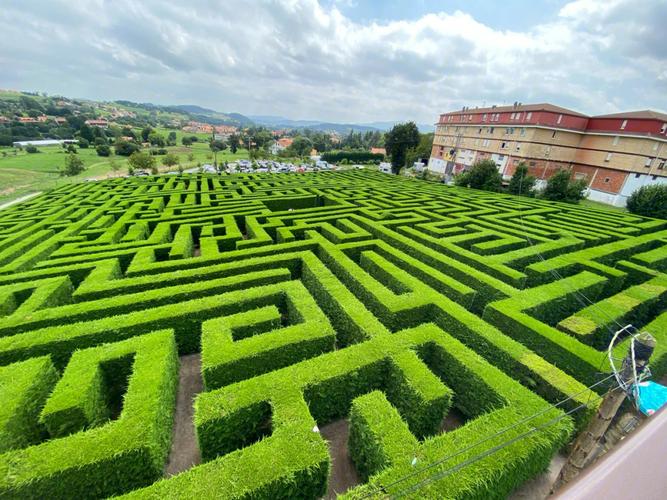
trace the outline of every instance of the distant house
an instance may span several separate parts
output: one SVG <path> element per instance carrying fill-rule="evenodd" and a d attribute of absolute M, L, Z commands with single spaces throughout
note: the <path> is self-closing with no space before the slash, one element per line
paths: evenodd
<path fill-rule="evenodd" d="M 391 174 L 392 172 L 391 163 L 387 162 L 381 162 L 379 166 L 379 168 L 380 172 L 385 173 Z"/>
<path fill-rule="evenodd" d="M 108 121 L 105 119 L 90 119 L 85 121 L 85 124 L 89 126 L 93 126 L 103 128 L 107 128 L 108 126 Z"/>
<path fill-rule="evenodd" d="M 271 153 L 275 155 L 292 145 L 294 139 L 287 137 L 281 138 L 274 142 L 269 148 Z"/>
<path fill-rule="evenodd" d="M 30 124 L 35 123 L 39 123 L 39 121 L 37 118 L 29 117 L 19 117 L 18 120 L 21 123 L 26 123 Z"/>
<path fill-rule="evenodd" d="M 372 147 L 369 151 L 373 154 L 381 154 L 385 156 L 386 156 L 386 150 L 387 149 L 383 148 Z"/>
<path fill-rule="evenodd" d="M 12 121 L 8 118 L 4 116 L 0 116 L 0 123 L 8 123 Z"/>
<path fill-rule="evenodd" d="M 68 122 L 67 121 L 65 118 L 61 117 L 55 117 L 53 120 L 56 124 L 61 125 L 62 125 Z"/>

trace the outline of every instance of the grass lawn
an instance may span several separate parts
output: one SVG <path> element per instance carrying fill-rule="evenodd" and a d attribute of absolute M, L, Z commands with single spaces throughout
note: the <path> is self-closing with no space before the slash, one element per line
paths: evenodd
<path fill-rule="evenodd" d="M 64 165 L 67 154 L 60 145 L 40 148 L 40 153 L 29 154 L 21 150 L 14 156 L 14 148 L 0 148 L 0 204 L 32 192 L 49 190 L 64 183 L 80 182 L 90 178 L 98 179 L 127 174 L 127 158 L 122 156 L 106 157 L 99 157 L 94 148 L 78 149 L 78 155 L 83 159 L 86 169 L 82 174 L 72 177 L 60 177 L 59 172 Z M 193 143 L 192 147 L 176 146 L 165 148 L 178 156 L 181 164 L 185 169 L 194 167 L 198 164 L 212 163 L 213 156 L 206 142 Z M 239 149 L 235 155 L 228 150 L 218 153 L 218 162 L 231 161 L 248 157 L 247 150 Z M 111 159 L 120 167 L 116 174 L 111 167 Z M 159 171 L 169 171 L 177 167 L 160 166 Z M 157 156 L 158 165 L 163 156 Z"/>
<path fill-rule="evenodd" d="M 627 209 L 624 207 L 618 207 L 610 205 L 595 201 L 585 199 L 580 201 L 581 206 L 587 206 L 593 208 L 606 210 L 610 210 L 623 212 L 627 212 Z"/>

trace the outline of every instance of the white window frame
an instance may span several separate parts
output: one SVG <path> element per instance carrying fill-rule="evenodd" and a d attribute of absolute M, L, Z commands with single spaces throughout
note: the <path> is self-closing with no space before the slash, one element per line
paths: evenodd
<path fill-rule="evenodd" d="M 626 118 L 624 121 L 623 119 L 622 125 L 621 123 L 620 129 L 623 130 L 626 128 L 628 121 Z"/>
<path fill-rule="evenodd" d="M 615 146 L 619 144 L 620 140 L 620 136 L 615 136 L 613 140 L 613 143 L 611 143 Z"/>
<path fill-rule="evenodd" d="M 613 155 L 613 153 L 609 152 L 608 152 L 606 156 L 604 161 L 607 162 L 608 162 L 612 159 Z"/>
<path fill-rule="evenodd" d="M 559 114 L 557 121 L 557 124 L 560 124 L 562 120 L 563 116 L 562 114 Z"/>

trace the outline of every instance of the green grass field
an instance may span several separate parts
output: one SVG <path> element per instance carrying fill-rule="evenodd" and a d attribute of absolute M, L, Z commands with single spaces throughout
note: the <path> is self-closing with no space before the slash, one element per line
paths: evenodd
<path fill-rule="evenodd" d="M 72 177 L 61 177 L 59 173 L 64 164 L 67 154 L 61 146 L 39 147 L 40 153 L 29 154 L 20 150 L 15 156 L 13 148 L 0 148 L 0 204 L 7 202 L 33 192 L 48 190 L 63 184 L 79 182 L 90 178 L 98 179 L 127 174 L 127 158 L 122 156 L 104 157 L 98 156 L 94 148 L 82 149 L 78 150 L 78 155 L 83 159 L 86 169 L 82 174 Z M 206 143 L 198 142 L 187 148 L 181 145 L 165 148 L 170 152 L 176 154 L 184 168 L 193 168 L 199 163 L 212 162 L 213 156 Z M 227 150 L 218 154 L 218 161 L 231 161 L 248 157 L 247 150 L 239 150 L 235 155 Z M 113 171 L 111 159 L 119 166 L 118 172 Z M 165 129 L 158 129 L 161 134 L 167 135 L 169 131 Z M 174 168 L 161 166 L 160 171 L 167 171 Z M 181 131 L 177 131 L 178 143 L 183 134 Z M 194 155 L 192 161 L 188 159 L 190 154 Z M 158 156 L 158 162 L 164 157 Z"/>

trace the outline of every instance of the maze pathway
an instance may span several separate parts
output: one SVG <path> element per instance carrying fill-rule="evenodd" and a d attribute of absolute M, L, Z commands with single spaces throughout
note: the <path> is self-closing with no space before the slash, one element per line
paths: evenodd
<path fill-rule="evenodd" d="M 553 454 L 580 428 L 595 407 L 564 415 L 599 396 L 586 388 L 605 377 L 605 348 L 614 330 L 628 323 L 649 330 L 658 340 L 652 371 L 660 376 L 667 368 L 667 222 L 620 213 L 463 189 L 357 170 L 296 175 L 168 176 L 67 185 L 0 212 L 0 498 L 95 498 L 123 495 L 139 498 L 320 498 L 326 493 L 333 462 L 319 427 L 347 418 L 349 425 L 349 452 L 362 483 L 344 493 L 349 498 L 395 495 L 441 498 L 501 497 L 546 468 Z M 203 391 L 196 396 L 193 416 L 201 463 L 175 475 L 164 474 L 172 441 L 180 356 L 200 354 Z M 464 425 L 445 431 L 442 423 L 451 410 L 464 417 Z"/>

